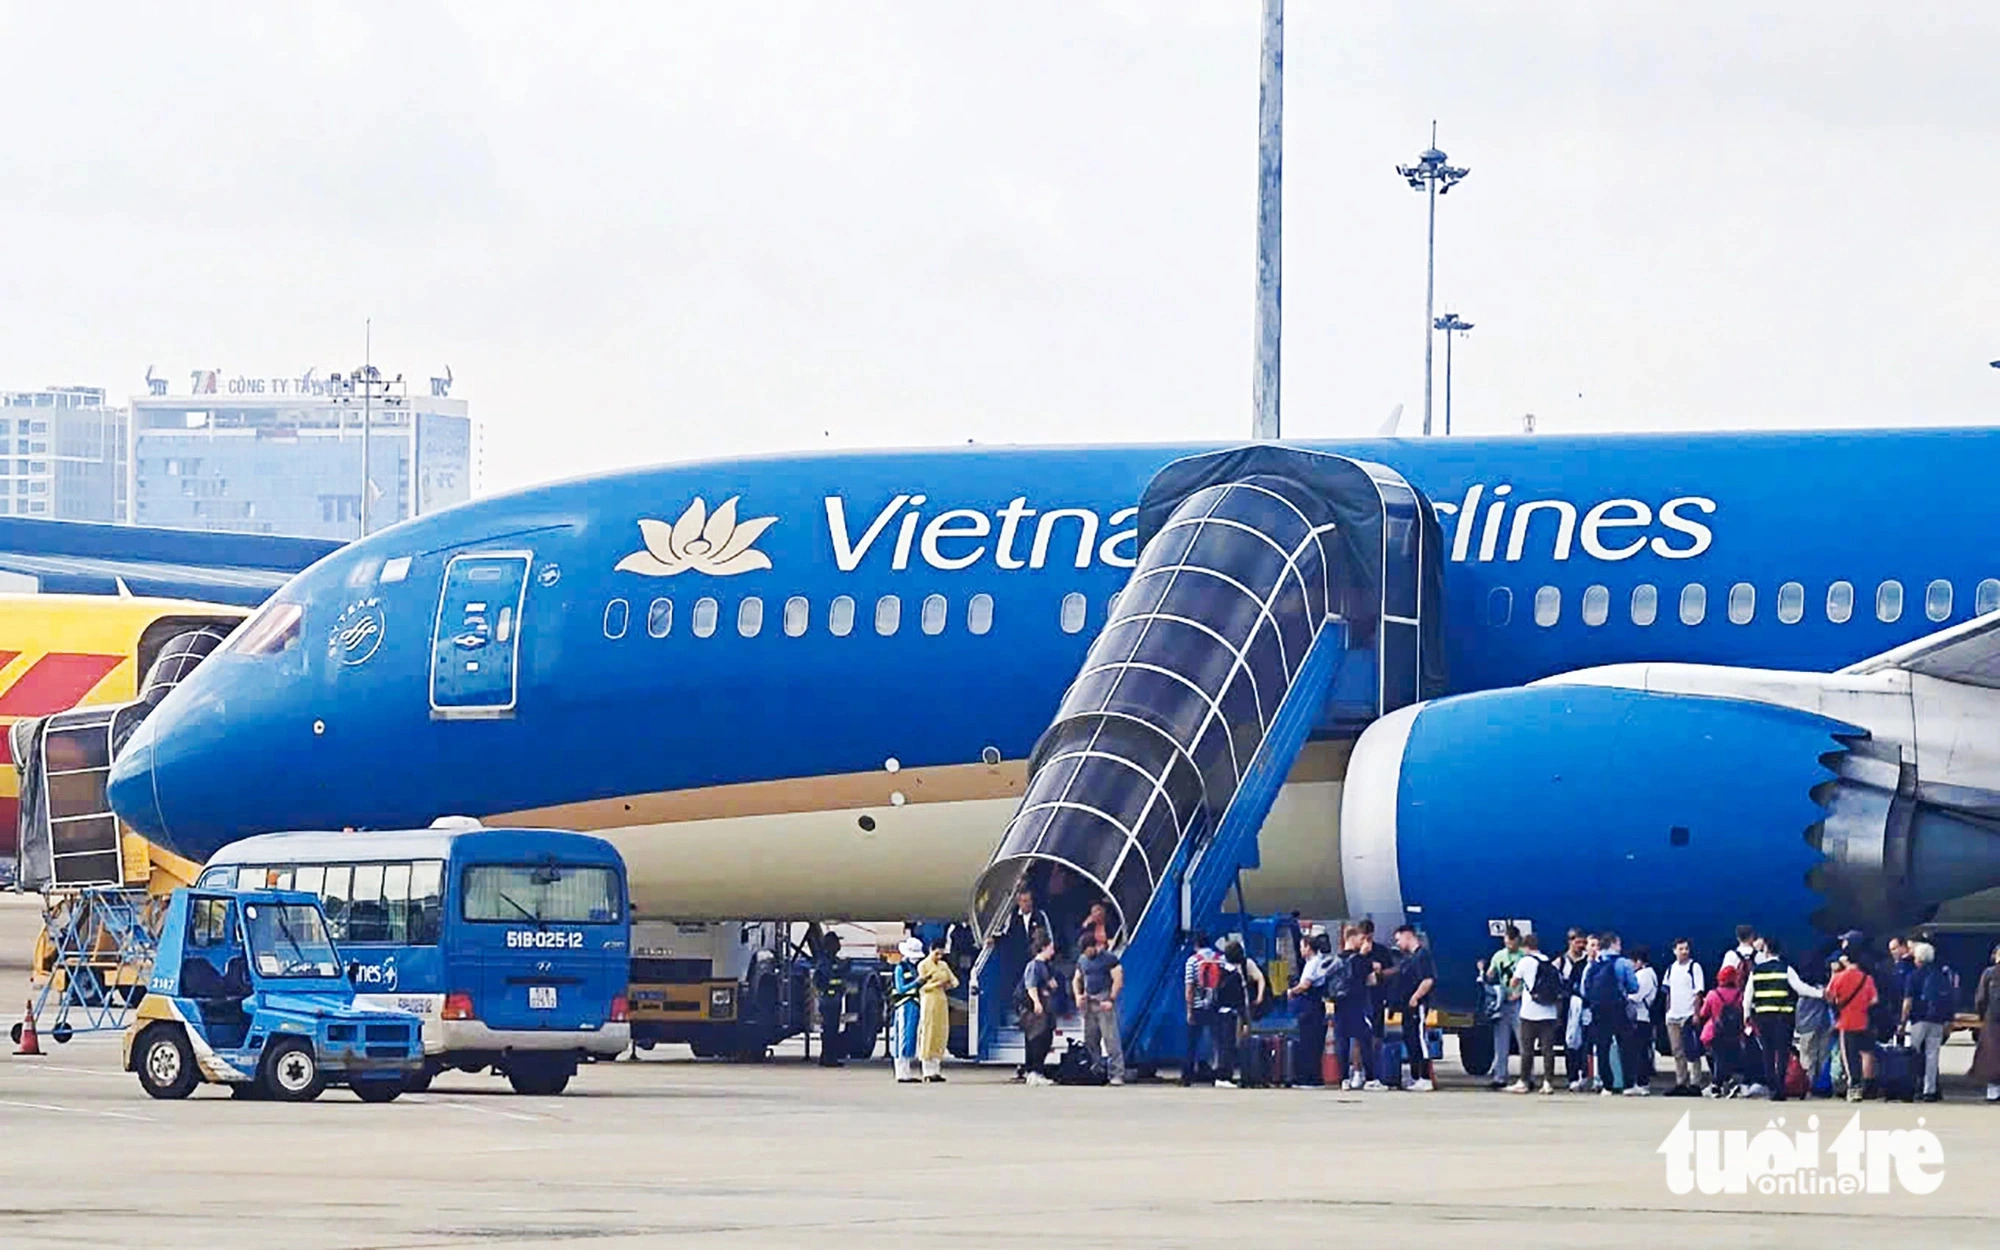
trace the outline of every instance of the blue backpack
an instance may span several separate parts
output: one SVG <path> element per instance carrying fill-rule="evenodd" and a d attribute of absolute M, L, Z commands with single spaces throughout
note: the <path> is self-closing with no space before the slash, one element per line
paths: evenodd
<path fill-rule="evenodd" d="M 1582 980 L 1582 995 L 1586 1002 L 1596 1007 L 1607 1007 L 1624 1004 L 1625 994 L 1616 971 L 1616 958 L 1600 956 L 1589 965 Z"/>
<path fill-rule="evenodd" d="M 1344 953 L 1335 957 L 1327 973 L 1323 986 L 1325 996 L 1337 1002 L 1352 997 L 1359 987 L 1360 978 L 1356 975 L 1353 956 Z"/>

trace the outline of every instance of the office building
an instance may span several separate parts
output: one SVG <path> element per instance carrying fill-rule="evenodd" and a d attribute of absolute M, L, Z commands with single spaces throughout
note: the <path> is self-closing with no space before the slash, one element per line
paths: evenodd
<path fill-rule="evenodd" d="M 105 522 L 124 521 L 127 489 L 127 412 L 107 405 L 105 389 L 92 387 L 54 387 L 30 391 L 0 391 L 0 515 Z"/>

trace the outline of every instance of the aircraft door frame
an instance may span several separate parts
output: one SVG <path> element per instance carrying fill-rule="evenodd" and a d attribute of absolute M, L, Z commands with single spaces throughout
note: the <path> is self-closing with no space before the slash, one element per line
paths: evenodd
<path fill-rule="evenodd" d="M 512 717 L 517 707 L 520 679 L 519 669 L 523 611 L 535 553 L 525 549 L 462 552 L 449 558 L 441 577 L 438 605 L 433 622 L 428 691 L 432 720 L 493 719 Z M 482 658 L 469 661 L 459 677 L 495 659 L 505 662 L 505 689 L 474 690 L 464 697 L 449 689 L 440 702 L 440 660 L 466 650 L 479 650 Z M 477 600 L 465 594 L 463 581 L 456 584 L 464 603 L 447 618 L 455 587 L 454 574 L 464 562 L 517 562 L 518 568 L 502 575 L 496 594 Z M 468 645 L 464 640 L 473 636 L 484 639 Z M 477 685 L 490 685 L 483 675 Z"/>

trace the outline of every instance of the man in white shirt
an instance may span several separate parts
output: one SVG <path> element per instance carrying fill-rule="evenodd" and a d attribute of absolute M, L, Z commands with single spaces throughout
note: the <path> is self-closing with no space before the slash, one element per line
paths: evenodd
<path fill-rule="evenodd" d="M 1758 935 L 1752 925 L 1739 925 L 1736 929 L 1736 945 L 1724 955 L 1721 966 L 1725 969 L 1734 967 L 1738 969 L 1739 984 L 1747 985 L 1752 966 L 1756 960 Z"/>
<path fill-rule="evenodd" d="M 1687 1039 L 1690 1024 L 1706 991 L 1704 968 L 1691 957 L 1691 942 L 1684 937 L 1674 943 L 1674 962 L 1668 966 L 1664 980 L 1667 996 L 1665 1024 L 1675 1067 L 1676 1084 L 1668 1096 L 1687 1096 L 1697 1093 L 1691 1077 L 1693 1069 Z"/>
<path fill-rule="evenodd" d="M 1539 1049 L 1542 1060 L 1541 1094 L 1554 1094 L 1554 1046 L 1561 999 L 1568 994 L 1553 963 L 1540 953 L 1537 935 L 1529 933 L 1522 936 L 1522 954 L 1509 976 L 1519 988 L 1519 1028 L 1521 1043 L 1520 1077 L 1508 1087 L 1509 1092 L 1526 1094 L 1534 1087 L 1533 1075 L 1536 1054 Z M 1535 987 L 1542 978 L 1550 979 L 1541 1000 L 1537 998 Z"/>

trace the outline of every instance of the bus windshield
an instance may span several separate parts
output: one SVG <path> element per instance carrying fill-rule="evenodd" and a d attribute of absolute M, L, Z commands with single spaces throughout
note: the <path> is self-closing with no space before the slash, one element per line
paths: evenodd
<path fill-rule="evenodd" d="M 611 923 L 622 919 L 622 896 L 617 873 L 610 866 L 548 865 L 471 865 L 464 871 L 463 914 L 466 921 L 524 923 Z"/>
<path fill-rule="evenodd" d="M 310 905 L 255 903 L 244 906 L 246 938 L 255 970 L 259 976 L 283 978 L 296 977 L 330 978 L 342 975 L 338 959 L 318 908 Z"/>

